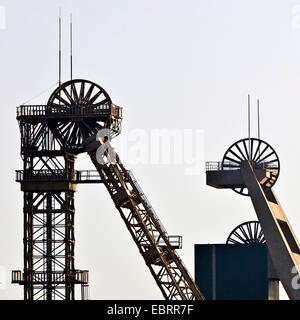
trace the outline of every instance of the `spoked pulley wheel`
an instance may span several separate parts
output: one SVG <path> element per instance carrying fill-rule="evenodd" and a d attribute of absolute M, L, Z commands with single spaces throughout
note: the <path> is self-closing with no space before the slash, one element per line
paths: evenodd
<path fill-rule="evenodd" d="M 240 169 L 241 162 L 249 160 L 254 168 L 261 168 L 266 169 L 271 172 L 271 180 L 270 178 L 264 186 L 269 188 L 273 186 L 277 180 L 279 175 L 280 169 L 280 164 L 279 159 L 275 151 L 269 144 L 262 140 L 255 138 L 246 138 L 238 141 L 231 145 L 225 153 L 221 165 L 223 170 L 231 170 Z M 238 193 L 244 195 L 248 195 L 248 188 L 234 188 L 233 190 Z"/>
<path fill-rule="evenodd" d="M 260 243 L 264 243 L 266 242 L 259 222 L 257 221 L 249 221 L 244 223 L 243 223 L 236 227 L 230 234 L 227 239 L 226 243 L 229 244 L 234 244 L 239 243 L 243 244 Z"/>
<path fill-rule="evenodd" d="M 109 127 L 110 119 L 110 108 L 112 103 L 110 97 L 104 89 L 95 83 L 87 80 L 79 79 L 68 81 L 58 86 L 51 95 L 48 101 L 49 112 L 58 115 L 56 119 L 52 121 L 51 125 L 58 141 L 64 148 L 71 149 L 82 148 L 85 139 L 97 133 L 104 128 Z M 77 115 L 92 115 L 90 117 L 82 119 Z M 102 109 L 103 110 L 101 119 L 92 117 L 92 116 L 101 114 Z M 58 117 L 65 114 L 70 116 L 70 118 Z M 72 115 L 77 116 L 73 120 Z"/>
<path fill-rule="evenodd" d="M 55 88 L 57 89 L 51 94 L 47 105 L 56 106 L 62 106 L 67 107 L 79 105 L 83 107 L 90 105 L 96 106 L 105 105 L 109 105 L 112 103 L 110 98 L 106 91 L 101 87 L 95 83 L 87 80 L 79 79 L 68 81 Z"/>

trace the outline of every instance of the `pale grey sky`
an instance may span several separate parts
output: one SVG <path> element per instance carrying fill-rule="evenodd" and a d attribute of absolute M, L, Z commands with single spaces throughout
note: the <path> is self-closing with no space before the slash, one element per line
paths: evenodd
<path fill-rule="evenodd" d="M 124 117 L 128 131 L 144 127 L 148 132 L 154 129 L 203 129 L 205 138 L 205 160 L 221 160 L 226 149 L 234 142 L 247 135 L 247 93 L 261 101 L 261 137 L 272 145 L 280 157 L 281 173 L 274 189 L 296 234 L 300 237 L 300 221 L 298 204 L 299 174 L 297 164 L 300 153 L 299 143 L 300 89 L 300 1 L 268 0 L 214 0 L 164 0 L 32 1 L 0 0 L 1 17 L 5 11 L 5 28 L 0 28 L 0 77 L 2 120 L 0 128 L 2 177 L 0 184 L 1 203 L 0 248 L 0 264 L 7 272 L 7 289 L 0 288 L 0 299 L 23 299 L 22 287 L 10 284 L 11 269 L 22 269 L 22 194 L 14 178 L 14 170 L 23 168 L 19 152 L 19 132 L 15 114 L 17 106 L 57 83 L 57 22 L 58 8 L 62 6 L 63 26 L 63 80 L 69 79 L 68 38 L 69 12 L 73 13 L 74 33 L 74 77 L 89 79 L 104 87 L 116 105 L 124 106 Z M 256 219 L 250 200 L 229 190 L 218 190 L 205 186 L 205 172 L 192 176 L 185 175 L 185 165 L 132 164 L 124 161 L 127 168 L 132 170 L 169 233 L 182 235 L 184 247 L 179 253 L 190 271 L 194 275 L 194 243 L 224 243 L 231 230 L 244 221 Z M 104 187 L 99 185 L 80 186 L 76 199 L 76 268 L 90 270 L 90 295 L 92 299 L 161 299 L 161 294 Z M 93 168 L 87 156 L 81 155 L 79 161 L 79 168 Z M 29 102 L 45 104 L 52 90 Z M 255 133 L 255 114 L 253 106 L 252 132 Z"/>

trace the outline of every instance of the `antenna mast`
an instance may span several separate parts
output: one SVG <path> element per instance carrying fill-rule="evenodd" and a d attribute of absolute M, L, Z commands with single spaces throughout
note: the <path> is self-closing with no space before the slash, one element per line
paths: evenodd
<path fill-rule="evenodd" d="M 260 103 L 258 98 L 257 101 L 257 110 L 258 124 L 258 139 L 260 139 Z"/>
<path fill-rule="evenodd" d="M 59 8 L 59 88 L 61 89 L 61 8 Z M 59 106 L 61 103 L 61 91 L 60 89 L 59 92 Z"/>
<path fill-rule="evenodd" d="M 249 143 L 248 147 L 249 151 L 248 149 L 248 158 L 250 161 L 250 94 L 248 94 L 248 145 Z"/>
<path fill-rule="evenodd" d="M 258 121 L 257 119 L 258 123 L 258 138 L 260 141 L 260 102 L 258 98 L 257 101 L 257 117 Z M 258 150 L 259 154 L 259 158 L 261 154 L 260 150 L 260 146 Z"/>
<path fill-rule="evenodd" d="M 70 15 L 70 78 L 72 82 L 73 76 L 73 66 L 72 68 L 73 62 L 73 55 L 72 50 L 73 52 L 72 48 L 73 44 L 72 37 L 73 39 L 72 24 L 72 12 Z"/>

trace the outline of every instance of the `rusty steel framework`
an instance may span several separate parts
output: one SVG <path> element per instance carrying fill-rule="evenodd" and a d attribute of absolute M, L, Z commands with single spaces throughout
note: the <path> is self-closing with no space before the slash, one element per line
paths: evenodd
<path fill-rule="evenodd" d="M 43 299 L 51 300 L 60 299 L 68 300 L 75 299 L 75 284 L 81 284 L 82 288 L 83 298 L 86 298 L 86 287 L 88 283 L 88 270 L 75 270 L 74 251 L 75 240 L 74 231 L 74 220 L 75 214 L 74 197 L 77 187 L 77 183 L 89 183 L 100 182 L 98 173 L 96 177 L 89 171 L 76 171 L 74 166 L 77 153 L 84 152 L 83 143 L 84 139 L 94 134 L 103 127 L 107 127 L 119 132 L 120 121 L 122 109 L 112 104 L 106 92 L 99 86 L 89 81 L 83 80 L 73 80 L 65 83 L 53 92 L 47 105 L 24 105 L 17 108 L 17 114 L 21 135 L 21 154 L 23 161 L 23 170 L 17 172 L 17 181 L 21 183 L 21 189 L 24 194 L 24 267 L 23 271 L 12 271 L 12 282 L 24 285 L 24 300 Z"/>
<path fill-rule="evenodd" d="M 122 108 L 114 105 L 105 90 L 91 81 L 77 79 L 61 84 L 51 95 L 47 105 L 25 105 L 17 108 L 17 116 L 21 133 L 21 153 L 24 165 L 23 170 L 17 171 L 17 181 L 21 183 L 21 189 L 24 194 L 24 271 L 12 271 L 12 282 L 24 285 L 24 299 L 30 300 L 37 299 L 75 299 L 74 284 L 81 284 L 83 294 L 88 284 L 88 270 L 75 270 L 74 253 L 75 238 L 74 233 L 74 218 L 75 214 L 74 197 L 78 183 L 103 183 L 112 197 L 113 201 L 165 299 L 191 300 L 204 298 L 175 250 L 182 247 L 182 240 L 180 236 L 169 236 L 165 230 L 139 185 L 131 172 L 125 168 L 107 140 L 107 136 L 101 138 L 96 134 L 103 129 L 109 129 L 110 136 L 119 134 L 121 130 Z M 97 171 L 75 171 L 76 155 L 87 151 Z M 100 162 L 97 153 L 100 147 L 105 147 Z"/>
<path fill-rule="evenodd" d="M 186 268 L 175 250 L 181 248 L 181 237 L 168 235 L 136 180 L 131 171 L 127 171 L 116 153 L 113 157 L 106 156 L 107 162 L 101 165 L 97 159 L 97 155 L 95 151 L 91 151 L 89 154 L 93 163 L 98 171 L 102 181 L 106 187 L 130 233 L 144 259 L 146 264 L 160 289 L 165 299 L 170 300 L 200 300 L 204 299 L 198 288 L 192 279 Z M 108 142 L 106 142 L 107 149 L 113 151 Z"/>

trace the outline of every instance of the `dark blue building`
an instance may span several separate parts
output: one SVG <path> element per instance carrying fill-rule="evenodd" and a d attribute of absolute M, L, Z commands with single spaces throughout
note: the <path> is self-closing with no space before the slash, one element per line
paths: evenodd
<path fill-rule="evenodd" d="M 279 299 L 278 280 L 274 273 L 268 253 L 267 247 L 265 243 L 254 243 L 252 244 L 195 244 L 195 279 L 196 283 L 207 300 L 259 300 Z"/>

